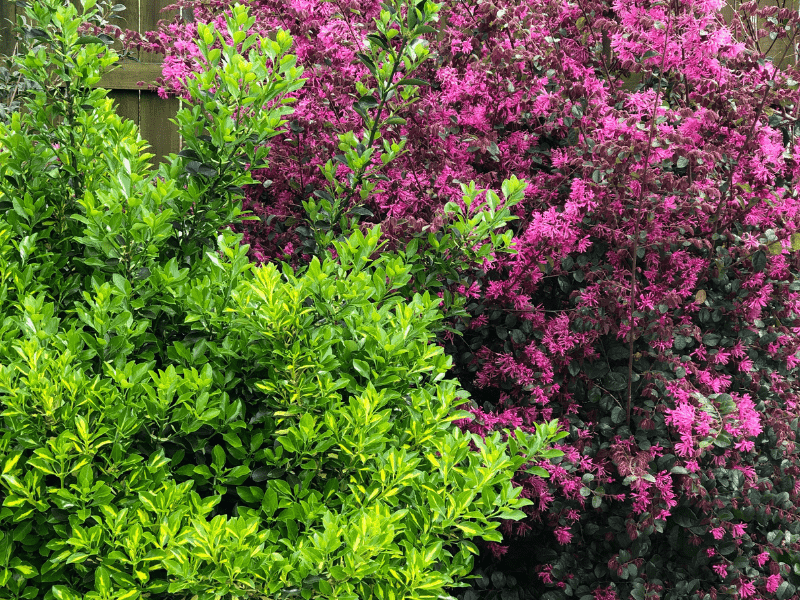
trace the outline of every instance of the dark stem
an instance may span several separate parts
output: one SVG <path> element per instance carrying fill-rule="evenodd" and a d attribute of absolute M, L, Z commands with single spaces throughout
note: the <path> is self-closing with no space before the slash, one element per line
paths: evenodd
<path fill-rule="evenodd" d="M 595 48 L 597 45 L 597 40 L 591 19 L 587 14 L 583 4 L 584 3 L 579 0 L 578 4 L 585 21 L 586 26 L 588 26 Z M 606 60 L 605 51 L 604 53 L 605 47 L 600 52 L 601 62 L 607 80 L 610 84 L 612 80 Z M 601 44 L 603 43 L 602 36 L 601 37 Z"/>
<path fill-rule="evenodd" d="M 392 53 L 392 58 L 394 63 L 392 71 L 388 79 L 388 84 L 381 96 L 381 100 L 375 116 L 366 147 L 367 150 L 372 147 L 375 139 L 382 112 L 385 106 L 392 87 L 392 83 L 399 67 L 406 44 L 406 40 L 404 39 L 397 54 Z M 353 185 L 350 191 L 350 197 L 355 192 L 355 188 L 361 183 L 368 166 L 365 164 L 360 168 L 358 173 L 353 180 Z"/>

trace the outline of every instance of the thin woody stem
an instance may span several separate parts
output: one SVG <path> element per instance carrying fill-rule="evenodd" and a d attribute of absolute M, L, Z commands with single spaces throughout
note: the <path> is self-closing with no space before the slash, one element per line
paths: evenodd
<path fill-rule="evenodd" d="M 629 308 L 629 349 L 627 391 L 626 424 L 630 427 L 632 400 L 632 383 L 634 352 L 634 313 L 637 282 L 637 263 L 641 220 L 640 215 L 646 184 L 646 179 L 653 140 L 656 129 L 657 112 L 660 96 L 662 78 L 668 44 L 672 13 L 670 12 L 666 26 L 664 48 L 662 52 L 662 58 L 659 70 L 659 76 L 653 108 L 644 160 L 644 168 L 640 182 L 640 188 L 635 213 L 635 225 L 632 250 L 632 265 Z"/>

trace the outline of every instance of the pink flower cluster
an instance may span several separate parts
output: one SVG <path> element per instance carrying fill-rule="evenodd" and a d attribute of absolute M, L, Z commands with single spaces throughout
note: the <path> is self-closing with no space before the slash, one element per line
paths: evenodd
<path fill-rule="evenodd" d="M 798 389 L 793 371 L 800 363 L 800 265 L 794 233 L 800 226 L 800 143 L 794 139 L 800 101 L 797 68 L 764 60 L 763 48 L 776 40 L 792 48 L 800 18 L 788 10 L 748 3 L 730 24 L 721 19 L 722 0 L 547 0 L 445 3 L 435 32 L 424 36 L 432 54 L 414 76 L 431 83 L 418 89 L 418 101 L 396 113 L 406 121 L 385 127 L 383 139 L 406 142 L 408 152 L 384 168 L 385 179 L 366 205 L 397 241 L 407 240 L 428 225 L 439 228 L 443 204 L 461 198 L 461 181 L 495 189 L 512 174 L 529 181 L 524 201 L 513 208 L 515 255 L 499 255 L 479 269 L 463 268 L 469 283 L 455 283 L 451 292 L 466 296 L 472 317 L 459 324 L 464 336 L 442 340 L 456 360 L 456 373 L 478 403 L 464 427 L 481 435 L 557 417 L 571 434 L 562 462 L 542 464 L 551 477 L 519 475 L 523 496 L 533 500 L 529 519 L 508 527 L 522 544 L 534 527 L 545 528 L 562 560 L 537 565 L 541 586 L 566 593 L 570 575 L 584 578 L 596 598 L 617 598 L 618 588 L 565 558 L 577 546 L 587 553 L 599 534 L 610 548 L 623 536 L 633 543 L 674 528 L 705 556 L 695 567 L 703 594 L 767 598 L 783 583 L 778 561 L 768 558 L 773 545 L 757 519 L 738 516 L 751 509 L 793 524 L 800 516 L 790 505 L 800 503 L 795 434 Z M 304 250 L 295 226 L 303 222 L 302 202 L 325 183 L 318 168 L 338 152 L 339 136 L 364 127 L 353 107 L 357 80 L 369 86 L 373 77 L 357 59 L 381 7 L 377 0 L 254 0 L 257 33 L 267 35 L 277 27 L 290 30 L 308 81 L 298 95 L 292 129 L 273 140 L 269 167 L 255 175 L 272 185 L 250 189 L 246 206 L 263 218 L 243 231 L 254 259 L 303 261 Z M 182 94 L 185 79 L 200 69 L 192 24 L 175 21 L 140 39 L 143 48 L 166 53 L 162 93 Z M 197 20 L 218 21 L 226 1 L 194 3 Z M 637 571 L 650 598 L 676 583 Z M 725 558 L 733 551 L 752 553 L 759 575 Z M 489 550 L 498 559 L 514 555 L 506 546 L 492 545 Z M 632 585 L 628 569 L 622 571 L 614 585 Z M 789 489 L 787 502 L 778 499 L 777 485 Z M 714 485 L 718 474 L 733 483 Z M 761 19 L 755 31 L 747 14 Z M 766 465 L 758 457 L 774 450 Z"/>

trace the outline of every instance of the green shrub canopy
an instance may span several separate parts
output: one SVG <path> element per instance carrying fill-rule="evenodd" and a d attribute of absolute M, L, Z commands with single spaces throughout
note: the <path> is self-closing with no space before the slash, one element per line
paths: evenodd
<path fill-rule="evenodd" d="M 177 113 L 186 148 L 154 172 L 134 124 L 118 118 L 105 90 L 92 87 L 117 57 L 103 39 L 81 34 L 83 22 L 103 19 L 108 7 L 87 0 L 83 13 L 58 0 L 45 0 L 26 6 L 22 26 L 30 45 L 16 61 L 22 75 L 39 84 L 24 100 L 25 109 L 0 126 L 0 330 L 0 500 L 0 598 L 122 600 L 142 598 L 436 598 L 470 574 L 475 547 L 470 538 L 500 541 L 500 520 L 522 518 L 527 504 L 511 481 L 514 472 L 559 453 L 546 447 L 561 435 L 555 422 L 541 426 L 533 436 L 520 431 L 481 437 L 454 427 L 467 394 L 446 375 L 452 361 L 432 342 L 442 318 L 437 297 L 401 294 L 413 268 L 397 253 L 383 252 L 379 226 L 331 241 L 333 252 L 299 272 L 272 264 L 254 268 L 229 225 L 241 220 L 241 187 L 253 181 L 246 168 L 265 164 L 268 140 L 280 131 L 302 73 L 289 53 L 291 38 L 280 30 L 274 40 L 237 37 L 254 23 L 244 7 L 234 6 L 223 31 L 202 28 L 203 52 L 221 65 L 192 82 L 193 105 Z M 199 164 L 196 157 L 214 147 L 216 162 Z"/>

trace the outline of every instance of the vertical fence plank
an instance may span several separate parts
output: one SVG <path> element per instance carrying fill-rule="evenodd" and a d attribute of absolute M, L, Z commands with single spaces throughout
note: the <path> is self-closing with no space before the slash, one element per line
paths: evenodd
<path fill-rule="evenodd" d="M 783 67 L 798 62 L 798 43 L 793 44 L 786 48 L 791 43 L 787 40 L 775 40 L 774 43 L 768 39 L 761 39 L 758 43 L 758 49 L 763 52 L 778 65 Z M 774 6 L 791 10 L 797 13 L 800 6 L 799 0 L 759 0 L 759 7 Z M 727 4 L 721 11 L 725 22 L 730 23 L 737 18 L 736 12 L 744 0 L 728 0 Z M 753 30 L 757 30 L 759 26 L 763 27 L 763 22 L 759 22 L 757 18 L 751 20 Z"/>
<path fill-rule="evenodd" d="M 117 112 L 121 117 L 129 119 L 133 121 L 138 125 L 140 122 L 140 105 L 139 92 L 135 90 L 124 90 L 111 88 L 109 95 L 115 102 L 117 106 Z M 114 24 L 119 26 L 124 30 L 141 31 L 140 18 L 140 8 L 139 4 L 140 0 L 117 0 L 117 3 L 125 4 L 126 10 L 120 13 L 121 19 L 114 19 Z M 138 50 L 130 54 L 131 58 L 138 59 Z M 116 42 L 115 47 L 118 51 L 122 50 L 121 44 Z"/>
<path fill-rule="evenodd" d="M 116 105 L 116 111 L 119 116 L 133 121 L 137 124 L 140 119 L 139 92 L 128 90 L 110 90 L 109 96 L 113 99 Z"/>
<path fill-rule="evenodd" d="M 142 91 L 140 103 L 140 128 L 142 137 L 147 140 L 151 147 L 150 152 L 156 155 L 155 160 L 160 161 L 171 153 L 176 153 L 180 150 L 178 130 L 174 123 L 169 120 L 175 116 L 179 106 L 179 100 L 175 98 L 165 100 L 160 98 L 155 92 Z"/>
<path fill-rule="evenodd" d="M 765 52 L 778 66 L 785 66 L 795 59 L 795 48 L 789 45 L 789 40 L 783 39 L 772 41 L 766 39 L 761 42 L 761 50 Z M 767 0 L 760 3 L 761 6 L 776 6 L 781 8 L 793 9 L 796 13 L 797 7 L 795 0 Z"/>
<path fill-rule="evenodd" d="M 164 19 L 169 20 L 177 15 L 177 11 L 173 10 L 169 11 L 163 11 L 165 7 L 176 4 L 174 0 L 139 0 L 141 8 L 141 23 L 142 31 L 150 31 L 155 30 L 159 21 Z M 150 62 L 158 62 L 162 60 L 164 56 L 158 55 L 150 55 L 158 58 L 151 59 Z"/>
<path fill-rule="evenodd" d="M 173 118 L 179 107 L 179 101 L 175 99 L 164 100 L 158 97 L 157 93 L 143 89 L 140 93 L 140 127 L 142 135 L 151 145 L 151 150 L 156 156 L 156 161 L 171 153 L 179 151 L 179 138 L 177 127 L 168 119 Z M 141 4 L 141 31 L 151 31 L 156 29 L 159 20 L 172 18 L 176 15 L 175 11 L 162 12 L 163 8 L 175 3 L 174 0 L 139 0 Z M 158 54 L 142 53 L 140 60 L 146 63 L 158 63 L 163 61 L 163 55 Z"/>
<path fill-rule="evenodd" d="M 740 4 L 741 4 L 740 0 L 727 0 L 726 6 L 721 9 L 721 12 L 725 22 L 730 24 L 733 20 Z"/>
<path fill-rule="evenodd" d="M 16 11 L 17 7 L 14 3 L 7 0 L 2 0 L 0 3 L 0 55 L 9 56 L 13 53 L 16 41 L 13 29 L 16 23 Z"/>
<path fill-rule="evenodd" d="M 115 0 L 115 4 L 121 4 L 125 5 L 126 9 L 120 13 L 121 19 L 114 19 L 114 24 L 120 27 L 124 30 L 129 30 L 138 32 L 142 32 L 141 21 L 141 17 L 140 2 L 145 0 Z M 137 60 L 139 59 L 139 50 L 134 50 L 127 55 Z M 118 41 L 113 47 L 119 51 L 123 50 L 121 45 Z"/>

